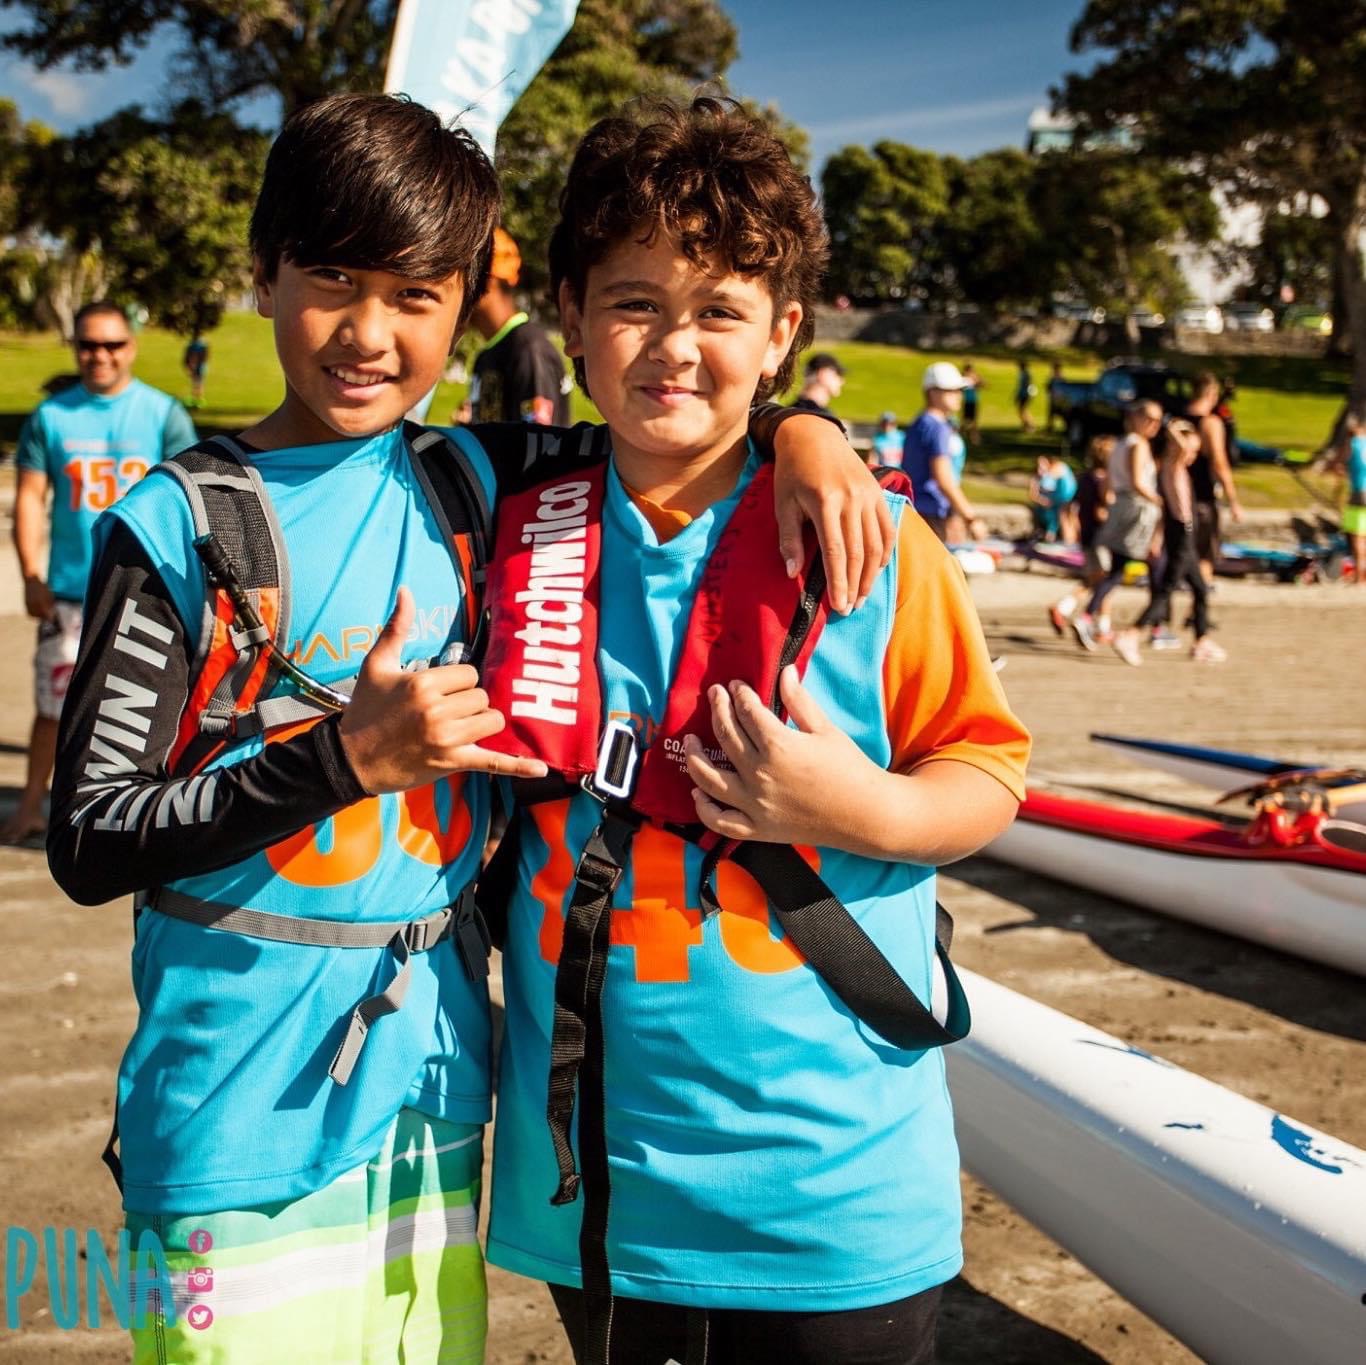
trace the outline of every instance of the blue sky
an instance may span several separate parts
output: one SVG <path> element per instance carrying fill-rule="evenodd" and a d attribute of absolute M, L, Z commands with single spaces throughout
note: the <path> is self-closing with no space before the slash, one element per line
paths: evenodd
<path fill-rule="evenodd" d="M 847 144 L 870 144 L 885 137 L 940 151 L 967 155 L 1003 145 L 1022 146 L 1029 110 L 1047 102 L 1048 88 L 1079 62 L 1067 50 L 1068 29 L 1082 9 L 1082 0 L 818 0 L 722 0 L 740 30 L 741 59 L 729 72 L 735 91 L 774 104 L 810 131 L 815 170 L 830 153 Z M 133 101 L 156 106 L 166 92 L 167 43 L 156 43 L 130 67 L 95 76 L 64 70 L 38 72 L 11 57 L 0 59 L 0 93 L 17 100 L 25 117 L 38 118 L 64 131 L 95 120 Z M 255 108 L 256 118 L 269 123 L 273 111 L 268 102 Z M 16 23 L 11 12 L 0 17 L 4 28 Z"/>
<path fill-rule="evenodd" d="M 749 97 L 773 102 L 810 132 L 814 168 L 839 147 L 889 138 L 941 152 L 968 155 L 1006 145 L 1023 146 L 1029 110 L 1048 101 L 1048 90 L 1066 71 L 1083 65 L 1067 49 L 1068 32 L 1083 8 L 1083 0 L 782 0 L 732 0 L 726 6 L 740 30 L 741 59 L 730 71 L 732 86 Z"/>

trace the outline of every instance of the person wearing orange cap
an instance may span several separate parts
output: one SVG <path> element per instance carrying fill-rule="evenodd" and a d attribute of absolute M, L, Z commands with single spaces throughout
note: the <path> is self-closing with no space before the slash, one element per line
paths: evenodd
<path fill-rule="evenodd" d="M 520 421 L 565 426 L 569 425 L 569 405 L 563 358 L 545 330 L 518 307 L 514 289 L 520 278 L 522 260 L 516 242 L 501 226 L 495 230 L 494 252 L 488 286 L 471 313 L 471 324 L 486 341 L 474 363 L 469 394 L 469 421 L 478 423 Z"/>

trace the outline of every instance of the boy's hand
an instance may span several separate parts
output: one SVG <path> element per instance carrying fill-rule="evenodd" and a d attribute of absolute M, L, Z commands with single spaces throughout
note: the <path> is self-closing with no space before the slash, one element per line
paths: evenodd
<path fill-rule="evenodd" d="M 780 696 L 798 730 L 792 729 L 766 708 L 756 692 L 743 683 L 732 683 L 729 690 L 715 685 L 709 691 L 714 731 L 734 771 L 724 770 L 708 759 L 694 735 L 683 740 L 689 773 L 697 784 L 693 794 L 699 819 L 711 830 L 732 839 L 844 847 L 858 828 L 869 791 L 871 774 L 883 774 L 842 731 L 832 724 L 800 682 L 795 667 L 787 667 L 780 678 Z"/>
<path fill-rule="evenodd" d="M 695 737 L 684 739 L 689 773 L 698 785 L 693 792 L 698 818 L 710 829 L 728 838 L 832 847 L 874 859 L 939 866 L 977 852 L 1011 823 L 1019 801 L 1001 781 L 969 763 L 949 759 L 927 762 L 910 773 L 889 772 L 873 762 L 825 716 L 789 666 L 780 678 L 780 695 L 798 730 L 794 730 L 771 713 L 752 689 L 740 683 L 710 689 L 714 730 L 735 771 L 726 771 L 707 759 Z"/>
<path fill-rule="evenodd" d="M 895 538 L 890 512 L 874 477 L 832 422 L 818 416 L 805 420 L 793 416 L 780 424 L 775 435 L 775 499 L 782 554 L 790 576 L 796 575 L 804 559 L 803 528 L 807 520 L 814 525 L 825 564 L 831 608 L 846 614 L 868 596 L 879 572 L 889 563 Z"/>
<path fill-rule="evenodd" d="M 25 609 L 28 616 L 40 620 L 45 620 L 52 615 L 55 604 L 55 597 L 46 580 L 36 574 L 24 578 Z"/>
<path fill-rule="evenodd" d="M 366 657 L 351 700 L 340 723 L 341 745 L 360 785 L 372 795 L 423 786 L 455 772 L 483 772 L 512 777 L 541 777 L 548 771 L 544 763 L 481 750 L 478 742 L 504 729 L 503 714 L 489 708 L 487 694 L 478 685 L 478 672 L 469 665 L 445 665 L 407 673 L 401 667 L 402 648 L 415 616 L 412 594 L 400 587 L 393 614 Z"/>

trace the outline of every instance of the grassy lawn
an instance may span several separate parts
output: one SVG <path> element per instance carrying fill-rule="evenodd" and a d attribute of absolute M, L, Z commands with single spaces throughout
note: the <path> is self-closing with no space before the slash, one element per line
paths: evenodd
<path fill-rule="evenodd" d="M 1017 354 L 998 347 L 967 354 L 921 352 L 871 343 L 849 342 L 828 345 L 848 370 L 844 392 L 834 407 L 847 420 L 872 423 L 884 411 L 893 411 L 903 423 L 918 411 L 920 376 L 931 360 L 974 361 L 984 381 L 980 411 L 982 443 L 970 453 L 966 486 L 969 496 L 982 501 L 1024 501 L 1024 487 L 1039 452 L 1059 446 L 1059 434 L 1020 432 L 1012 405 Z M 1306 358 L 1246 357 L 1215 358 L 1167 356 L 1173 366 L 1191 372 L 1208 366 L 1237 380 L 1239 431 L 1251 440 L 1270 446 L 1315 449 L 1328 431 L 1346 390 L 1347 374 L 1342 365 Z M 251 314 L 233 313 L 209 339 L 211 350 L 205 406 L 193 415 L 202 432 L 240 428 L 269 411 L 280 398 L 281 382 L 267 322 Z M 9 454 L 24 418 L 40 399 L 45 379 L 74 369 L 69 352 L 50 334 L 0 333 L 0 451 Z M 1313 504 L 1309 489 L 1326 499 L 1327 484 L 1273 466 L 1244 466 L 1236 474 L 1245 506 L 1305 508 Z M 140 336 L 139 377 L 182 398 L 189 390 L 179 362 L 185 339 L 152 328 Z M 1062 360 L 1066 379 L 1093 379 L 1102 362 L 1087 351 L 1068 350 L 1046 356 L 1026 353 L 1039 394 L 1033 406 L 1036 422 L 1046 415 L 1045 387 L 1052 359 Z M 447 421 L 463 397 L 463 387 L 442 383 L 432 409 L 433 420 Z M 573 406 L 575 418 L 596 416 L 591 405 L 576 391 Z"/>
<path fill-rule="evenodd" d="M 980 399 L 981 445 L 970 451 L 965 489 L 974 501 L 1026 501 L 1025 486 L 1039 454 L 1060 447 L 1061 433 L 1021 432 L 1013 407 L 1017 358 L 1027 358 L 1038 394 L 1033 403 L 1034 421 L 1041 424 L 1048 410 L 1044 390 L 1054 358 L 1061 360 L 1066 380 L 1087 380 L 1095 378 L 1103 362 L 1090 352 L 1070 350 L 1042 355 L 989 348 L 971 353 L 924 352 L 863 342 L 844 342 L 821 347 L 835 354 L 846 368 L 846 384 L 834 409 L 847 420 L 873 423 L 883 411 L 893 411 L 903 423 L 918 412 L 920 379 L 926 365 L 938 359 L 961 365 L 971 358 L 984 382 Z M 1240 357 L 1207 358 L 1171 355 L 1162 359 L 1189 374 L 1208 367 L 1233 378 L 1239 387 L 1236 408 L 1240 433 L 1258 443 L 1286 448 L 1316 449 L 1328 433 L 1346 392 L 1348 375 L 1343 366 L 1308 358 Z M 1330 482 L 1272 466 L 1241 466 L 1236 475 L 1242 500 L 1248 508 L 1270 507 L 1307 508 L 1315 499 L 1329 500 Z"/>

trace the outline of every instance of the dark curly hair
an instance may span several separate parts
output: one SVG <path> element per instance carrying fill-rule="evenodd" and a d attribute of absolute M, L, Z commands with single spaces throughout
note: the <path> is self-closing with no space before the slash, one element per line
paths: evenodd
<path fill-rule="evenodd" d="M 299 266 L 333 265 L 387 271 L 416 279 L 437 280 L 459 274 L 465 288 L 458 322 L 463 325 L 486 286 L 501 201 L 496 175 L 486 155 L 464 129 L 444 124 L 435 112 L 402 96 L 352 93 L 330 96 L 305 106 L 289 118 L 271 148 L 250 225 L 250 248 L 272 280 L 282 259 Z"/>
<path fill-rule="evenodd" d="M 553 294 L 566 282 L 575 300 L 582 303 L 587 274 L 617 243 L 632 237 L 648 246 L 662 231 L 698 269 L 719 261 L 733 273 L 764 282 L 778 311 L 797 301 L 805 311 L 788 353 L 774 379 L 761 379 L 753 399 L 758 403 L 790 386 L 797 355 L 810 344 L 814 333 L 814 307 L 829 251 L 828 237 L 809 179 L 797 171 L 783 145 L 764 124 L 732 101 L 700 96 L 685 108 L 668 102 L 644 102 L 594 125 L 579 144 L 560 198 L 560 216 L 550 240 L 549 267 Z M 587 391 L 582 360 L 574 360 L 577 382 Z"/>

